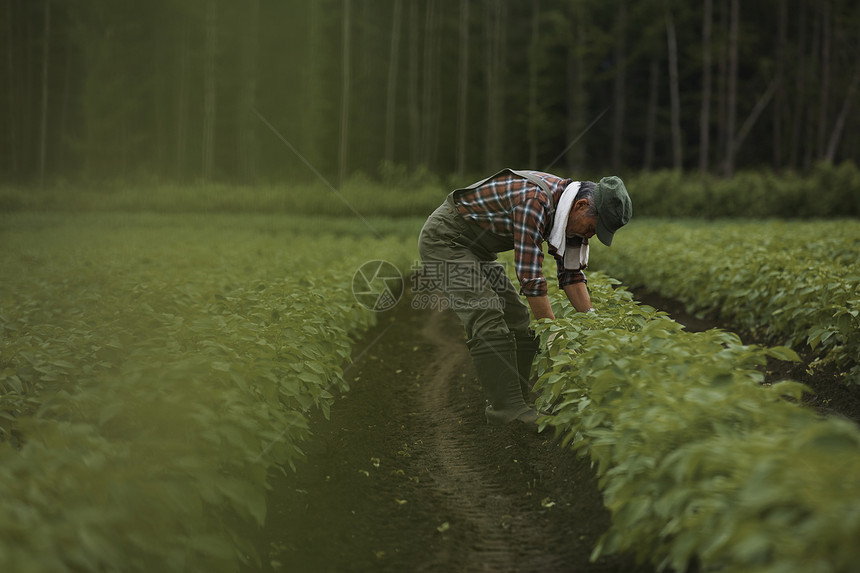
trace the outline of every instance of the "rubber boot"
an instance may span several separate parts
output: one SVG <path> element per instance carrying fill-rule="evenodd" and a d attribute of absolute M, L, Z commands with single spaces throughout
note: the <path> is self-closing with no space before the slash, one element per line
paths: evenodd
<path fill-rule="evenodd" d="M 517 421 L 526 425 L 533 429 L 537 429 L 537 413 L 524 402 L 520 385 L 516 359 L 516 345 L 512 335 L 489 337 L 476 337 L 469 341 L 469 347 L 479 380 L 490 403 L 484 411 L 488 424 L 495 425 L 502 425 Z"/>
<path fill-rule="evenodd" d="M 535 357 L 540 351 L 540 338 L 536 337 L 533 331 L 530 330 L 525 333 L 518 333 L 515 335 L 518 376 L 520 386 L 524 401 L 528 404 L 533 402 L 531 399 L 531 370 Z"/>

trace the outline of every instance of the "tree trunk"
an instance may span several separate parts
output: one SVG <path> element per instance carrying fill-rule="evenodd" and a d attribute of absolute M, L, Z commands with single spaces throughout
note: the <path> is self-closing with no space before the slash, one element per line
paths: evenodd
<path fill-rule="evenodd" d="M 671 9 L 667 7 L 666 14 L 666 23 L 669 69 L 669 78 L 673 158 L 673 169 L 681 170 L 683 166 L 682 143 L 680 117 L 680 100 L 678 70 L 677 45 L 674 21 Z"/>
<path fill-rule="evenodd" d="M 812 165 L 813 159 L 818 157 L 816 141 L 817 131 L 817 124 L 814 117 L 815 107 L 813 103 L 814 95 L 810 90 L 805 101 L 804 133 L 802 141 L 804 145 L 802 165 L 804 170 L 809 170 Z M 805 80 L 811 85 L 820 85 L 820 78 L 816 76 L 816 72 L 820 72 L 820 66 L 822 15 L 821 10 L 816 9 L 812 26 L 813 31 L 809 59 L 812 64 L 812 68 Z"/>
<path fill-rule="evenodd" d="M 204 79 L 204 108 L 203 129 L 202 178 L 207 181 L 211 179 L 213 174 L 214 162 L 216 109 L 216 93 L 215 62 L 217 54 L 217 39 L 218 11 L 217 0 L 208 0 L 206 8 Z"/>
<path fill-rule="evenodd" d="M 642 168 L 645 171 L 650 171 L 653 166 L 658 107 L 658 96 L 660 83 L 659 78 L 659 73 L 660 67 L 656 57 L 652 57 L 650 62 L 649 71 L 650 82 L 646 124 L 646 136 L 645 149 Z"/>
<path fill-rule="evenodd" d="M 570 143 L 581 134 L 585 125 L 585 119 L 587 104 L 587 94 L 585 88 L 585 71 L 584 56 L 586 48 L 587 29 L 583 7 L 581 2 L 575 2 L 571 8 L 571 27 L 573 31 L 572 38 L 568 40 L 567 69 L 568 101 L 566 139 Z M 585 145 L 570 145 L 565 153 L 566 168 L 572 173 L 585 169 Z"/>
<path fill-rule="evenodd" d="M 774 107 L 773 128 L 773 169 L 778 170 L 782 167 L 783 157 L 782 139 L 783 135 L 783 113 L 786 103 L 784 90 L 785 78 L 785 68 L 787 36 L 787 0 L 779 0 L 779 27 L 776 54 L 776 98 Z"/>
<path fill-rule="evenodd" d="M 386 162 L 390 164 L 394 164 L 396 109 L 397 81 L 398 73 L 403 0 L 395 0 L 393 13 L 391 39 L 389 53 L 389 67 L 386 100 L 386 124 L 384 157 Z"/>
<path fill-rule="evenodd" d="M 256 122 L 258 121 L 253 112 L 256 106 L 258 40 L 259 18 L 259 0 L 249 0 L 243 13 L 246 19 L 245 30 L 242 39 L 242 53 L 241 72 L 243 79 L 240 89 L 238 116 L 238 155 L 240 180 L 252 185 L 256 179 Z"/>
<path fill-rule="evenodd" d="M 30 136 L 31 132 L 37 130 L 38 76 L 38 58 L 35 38 L 38 33 L 32 18 L 25 18 L 25 22 L 20 36 L 22 44 L 22 71 L 19 77 L 21 83 L 20 98 L 18 102 L 20 111 L 19 128 L 22 174 L 26 175 L 28 179 L 33 176 L 38 168 L 38 159 L 37 138 Z M 23 6 L 19 5 L 19 9 L 26 13 Z"/>
<path fill-rule="evenodd" d="M 501 0 L 487 0 L 486 5 L 487 38 L 485 43 L 486 47 L 486 71 L 487 107 L 485 143 L 485 170 L 494 172 L 499 165 L 501 144 L 500 138 L 501 126 L 500 93 L 501 89 L 500 74 L 500 55 L 502 43 L 502 4 Z"/>
<path fill-rule="evenodd" d="M 435 166 L 437 146 L 439 118 L 438 108 L 439 104 L 438 91 L 438 35 L 436 29 L 437 16 L 436 11 L 436 0 L 427 0 L 425 16 L 425 29 L 424 40 L 422 117 L 423 121 L 422 134 L 422 164 L 432 170 Z"/>
<path fill-rule="evenodd" d="M 710 144 L 710 117 L 712 82 L 712 56 L 711 52 L 713 9 L 713 0 L 705 0 L 704 5 L 702 41 L 703 64 L 702 79 L 702 98 L 700 114 L 700 123 L 699 170 L 701 174 L 707 173 L 709 168 Z"/>
<path fill-rule="evenodd" d="M 833 163 L 838 145 L 845 127 L 851 106 L 855 100 L 860 82 L 860 64 L 856 64 L 842 107 L 831 133 L 824 159 L 827 163 Z"/>
<path fill-rule="evenodd" d="M 497 127 L 497 155 L 499 163 L 507 163 L 508 159 L 505 155 L 506 147 L 505 143 L 506 129 L 506 103 L 508 91 L 507 84 L 507 76 L 505 72 L 507 68 L 507 55 L 508 37 L 507 32 L 508 28 L 507 23 L 508 7 L 509 3 L 502 1 L 499 7 L 498 42 L 497 83 L 497 103 L 496 107 Z"/>
<path fill-rule="evenodd" d="M 67 163 L 68 145 L 64 143 L 69 140 L 69 120 L 69 110 L 71 106 L 72 92 L 71 86 L 72 82 L 72 62 L 67 50 L 65 52 L 62 95 L 59 123 L 58 121 L 59 140 L 61 144 L 56 147 L 54 162 L 56 172 L 66 174 L 68 166 Z"/>
<path fill-rule="evenodd" d="M 468 110 L 469 82 L 469 51 L 470 35 L 469 16 L 470 0 L 461 0 L 460 7 L 460 42 L 459 65 L 458 98 L 457 123 L 457 151 L 456 172 L 459 180 L 465 176 L 467 157 Z"/>
<path fill-rule="evenodd" d="M 13 15 L 12 0 L 7 0 L 7 52 L 8 88 L 7 92 L 9 121 L 8 126 L 8 169 L 14 180 L 17 176 L 19 168 L 18 131 L 17 125 L 18 113 L 16 113 L 16 100 L 19 89 L 11 87 L 19 84 L 15 75 L 16 70 L 13 52 L 14 46 L 12 21 L 13 23 Z"/>
<path fill-rule="evenodd" d="M 420 36 L 419 29 L 418 2 L 410 2 L 409 57 L 409 67 L 408 92 L 410 160 L 410 164 L 413 169 L 417 168 L 421 162 L 421 112 L 419 100 L 419 42 Z"/>
<path fill-rule="evenodd" d="M 806 13 L 803 2 L 798 8 L 798 23 L 799 37 L 796 43 L 796 58 L 794 94 L 794 107 L 792 116 L 792 132 L 790 156 L 788 165 L 792 169 L 797 169 L 799 166 L 802 143 L 803 125 L 804 121 L 806 60 L 805 56 L 806 42 Z"/>
<path fill-rule="evenodd" d="M 728 137 L 726 131 L 727 120 L 728 64 L 728 44 L 727 40 L 729 25 L 729 0 L 720 0 L 719 21 L 720 39 L 717 44 L 718 54 L 716 86 L 717 96 L 717 116 L 716 121 L 717 135 L 714 147 L 717 151 L 713 154 L 718 160 L 720 168 L 722 168 L 722 160 Z"/>
<path fill-rule="evenodd" d="M 611 164 L 613 172 L 618 172 L 622 167 L 624 132 L 626 61 L 626 43 L 627 13 L 627 4 L 626 0 L 621 0 L 617 7 L 616 34 L 614 58 L 615 62 L 615 72 L 613 94 L 613 130 L 611 154 Z"/>
<path fill-rule="evenodd" d="M 818 125 L 817 148 L 816 156 L 821 159 L 826 153 L 828 121 L 828 105 L 830 94 L 831 36 L 831 25 L 830 4 L 828 0 L 823 0 L 820 5 L 821 17 L 821 52 L 819 69 L 821 70 Z"/>
<path fill-rule="evenodd" d="M 351 50 L 351 0 L 343 0 L 342 43 L 342 84 L 340 126 L 339 167 L 339 186 L 343 185 L 346 179 L 348 171 L 349 113 L 351 89 L 351 68 L 350 64 Z"/>
<path fill-rule="evenodd" d="M 540 0 L 533 0 L 532 5 L 533 9 L 532 14 L 529 63 L 528 110 L 528 144 L 529 154 L 528 165 L 536 167 L 538 158 L 538 120 L 539 116 L 538 103 L 538 81 L 539 75 L 538 71 L 540 20 Z"/>
<path fill-rule="evenodd" d="M 159 28 L 154 31 L 155 41 L 155 49 L 152 55 L 155 72 L 155 77 L 152 92 L 152 103 L 154 119 L 154 126 L 155 136 L 151 148 L 153 163 L 153 172 L 157 178 L 165 173 L 167 146 L 165 140 L 166 122 L 164 116 L 164 108 L 163 101 L 165 85 L 163 79 L 165 75 L 162 65 L 165 59 L 163 55 L 170 39 L 163 28 Z"/>
<path fill-rule="evenodd" d="M 48 105 L 49 81 L 50 38 L 51 36 L 51 5 L 50 0 L 45 0 L 43 52 L 42 71 L 42 86 L 40 132 L 39 178 L 40 186 L 44 186 L 46 175 L 47 145 Z"/>
<path fill-rule="evenodd" d="M 321 127 L 324 122 L 324 109 L 329 99 L 321 85 L 322 71 L 322 60 L 320 44 L 330 42 L 330 37 L 323 37 L 320 12 L 324 12 L 325 8 L 320 1 L 308 2 L 307 38 L 306 42 L 307 48 L 304 73 L 303 103 L 306 111 L 303 115 L 301 123 L 302 138 L 301 142 L 304 154 L 312 164 L 323 164 L 328 165 L 332 162 L 331 155 L 322 151 L 323 145 L 322 131 Z"/>
<path fill-rule="evenodd" d="M 187 128 L 187 79 L 189 72 L 189 40 L 186 25 L 182 23 L 180 32 L 178 62 L 177 67 L 175 113 L 175 126 L 174 176 L 182 182 L 185 172 Z"/>
<path fill-rule="evenodd" d="M 727 96 L 726 142 L 723 173 L 728 177 L 733 177 L 735 166 L 734 144 L 735 138 L 735 128 L 737 109 L 736 101 L 738 66 L 738 38 L 739 16 L 739 0 L 731 0 L 729 34 L 728 61 Z"/>

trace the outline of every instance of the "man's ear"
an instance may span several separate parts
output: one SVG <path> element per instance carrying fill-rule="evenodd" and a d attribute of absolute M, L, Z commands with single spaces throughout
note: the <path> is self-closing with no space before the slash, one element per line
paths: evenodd
<path fill-rule="evenodd" d="M 582 212 L 588 208 L 588 199 L 580 199 L 575 201 L 572 210 L 576 212 Z"/>

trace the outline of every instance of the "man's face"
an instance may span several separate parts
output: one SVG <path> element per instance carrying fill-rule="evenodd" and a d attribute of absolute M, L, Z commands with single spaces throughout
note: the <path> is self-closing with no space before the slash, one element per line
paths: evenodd
<path fill-rule="evenodd" d="M 566 229 L 566 233 L 567 237 L 582 237 L 590 239 L 596 232 L 597 217 L 589 217 L 585 215 L 588 208 L 588 204 L 587 200 L 580 200 L 575 202 L 569 214 Z"/>

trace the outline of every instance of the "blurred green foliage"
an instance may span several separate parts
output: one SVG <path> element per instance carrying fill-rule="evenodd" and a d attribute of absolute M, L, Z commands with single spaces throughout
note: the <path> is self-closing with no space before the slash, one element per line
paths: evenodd
<path fill-rule="evenodd" d="M 740 172 L 730 179 L 726 179 L 669 171 L 646 173 L 632 178 L 627 186 L 633 202 L 635 217 L 690 218 L 790 218 L 849 217 L 860 216 L 860 171 L 853 162 L 849 161 L 837 166 L 819 163 L 808 176 L 789 172 L 779 173 L 765 170 Z"/>
<path fill-rule="evenodd" d="M 308 437 L 307 416 L 313 408 L 327 415 L 335 393 L 347 389 L 341 370 L 350 360 L 352 340 L 376 318 L 358 305 L 350 289 L 353 274 L 363 260 L 385 258 L 407 272 L 415 255 L 414 224 L 274 215 L 28 214 L 0 216 L 0 422 L 0 571 L 234 571 L 239 561 L 259 559 L 245 534 L 264 522 L 268 472 L 290 466 L 302 457 L 301 442 Z"/>

